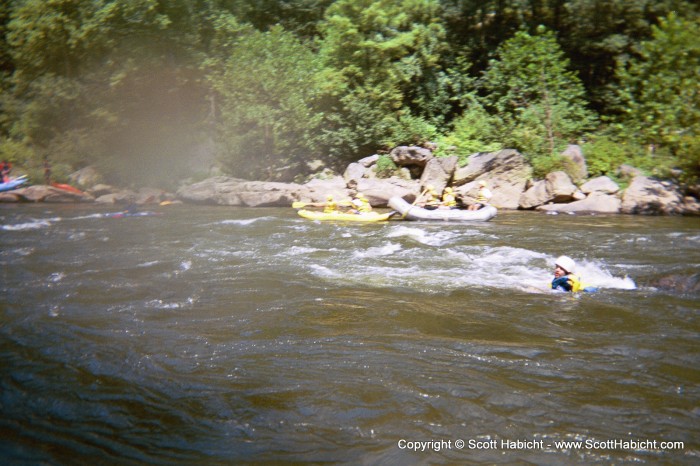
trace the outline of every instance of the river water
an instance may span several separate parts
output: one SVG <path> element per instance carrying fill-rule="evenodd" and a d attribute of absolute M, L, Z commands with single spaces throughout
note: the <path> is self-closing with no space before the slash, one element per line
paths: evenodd
<path fill-rule="evenodd" d="M 395 221 L 368 225 L 311 222 L 298 217 L 292 209 L 168 206 L 158 216 L 110 218 L 93 206 L 15 205 L 0 207 L 0 355 L 0 458 L 3 464 L 277 464 L 283 462 L 362 464 L 698 464 L 700 460 L 700 331 L 698 296 L 675 295 L 646 285 L 664 274 L 690 275 L 700 270 L 700 219 L 672 217 L 546 215 L 532 212 L 502 212 L 489 223 L 454 224 Z M 547 291 L 555 257 L 562 253 L 576 258 L 583 279 L 600 291 L 578 296 Z"/>

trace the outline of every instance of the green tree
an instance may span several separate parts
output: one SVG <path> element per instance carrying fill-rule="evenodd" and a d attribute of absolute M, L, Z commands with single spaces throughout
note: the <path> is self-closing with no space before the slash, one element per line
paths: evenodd
<path fill-rule="evenodd" d="M 497 58 L 492 61 L 484 76 L 483 87 L 486 93 L 483 99 L 486 108 L 504 121 L 504 145 L 519 148 L 534 161 L 551 159 L 566 144 L 577 139 L 593 128 L 596 120 L 594 113 L 586 108 L 585 91 L 580 81 L 569 68 L 569 62 L 559 46 L 553 33 L 542 28 L 536 36 L 523 31 L 517 33 L 499 48 Z"/>
<path fill-rule="evenodd" d="M 638 56 L 619 68 L 618 76 L 622 87 L 618 90 L 623 104 L 622 132 L 633 140 L 646 145 L 654 145 L 660 151 L 666 149 L 676 157 L 678 165 L 684 168 L 692 178 L 700 175 L 700 89 L 697 84 L 700 77 L 700 19 L 684 19 L 673 14 L 659 22 L 659 26 L 653 28 L 653 38 L 640 44 Z"/>
<path fill-rule="evenodd" d="M 198 9 L 209 2 L 142 0 L 91 1 L 87 0 L 26 0 L 14 6 L 8 26 L 7 38 L 15 68 L 11 81 L 11 97 L 6 107 L 13 111 L 10 137 L 34 148 L 39 157 L 49 157 L 54 164 L 65 163 L 77 168 L 89 163 L 103 162 L 118 182 L 133 181 L 144 184 L 160 176 L 172 179 L 185 168 L 186 159 L 196 141 L 195 127 L 203 112 L 200 66 L 202 42 L 201 24 L 211 10 Z"/>
<path fill-rule="evenodd" d="M 475 95 L 469 94 L 467 108 L 453 123 L 453 130 L 439 140 L 440 153 L 447 155 L 458 155 L 461 164 L 465 162 L 470 155 L 479 152 L 493 152 L 503 148 L 503 143 L 500 139 L 502 121 L 496 116 L 490 115 L 480 103 Z"/>
<path fill-rule="evenodd" d="M 221 140 L 225 145 L 223 160 L 228 171 L 241 176 L 270 178 L 275 175 L 270 172 L 282 167 L 297 168 L 305 160 L 319 156 L 318 137 L 322 116 L 315 108 L 315 102 L 320 93 L 319 88 L 320 65 L 318 59 L 309 48 L 280 26 L 275 26 L 267 32 L 251 30 L 241 36 L 233 47 L 222 74 L 211 76 L 214 86 L 221 96 Z M 287 170 L 287 174 L 295 174 L 294 170 Z"/>
<path fill-rule="evenodd" d="M 443 112 L 438 102 L 444 100 L 447 79 L 440 62 L 444 46 L 444 30 L 438 19 L 438 2 L 433 0 L 338 0 L 328 8 L 324 20 L 319 27 L 322 37 L 319 43 L 319 51 L 325 66 L 325 89 L 329 127 L 334 132 L 326 134 L 330 150 L 342 157 L 342 141 L 362 153 L 384 146 L 410 142 L 404 137 L 414 137 L 418 140 L 430 137 Z"/>

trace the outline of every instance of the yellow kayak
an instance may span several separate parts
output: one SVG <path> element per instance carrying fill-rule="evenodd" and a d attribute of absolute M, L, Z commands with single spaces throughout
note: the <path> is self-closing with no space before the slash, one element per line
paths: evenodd
<path fill-rule="evenodd" d="M 390 212 L 381 214 L 376 212 L 371 212 L 359 214 L 356 214 L 340 212 L 326 213 L 318 211 L 305 210 L 298 210 L 298 214 L 302 217 L 313 220 L 330 221 L 366 222 L 375 222 L 386 221 L 397 212 Z"/>

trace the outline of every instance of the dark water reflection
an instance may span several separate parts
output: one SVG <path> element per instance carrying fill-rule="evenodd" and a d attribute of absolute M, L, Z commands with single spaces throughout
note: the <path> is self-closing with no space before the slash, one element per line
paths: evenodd
<path fill-rule="evenodd" d="M 1 228 L 0 373 L 0 456 L 5 463 L 200 464 L 319 462 L 363 464 L 524 464 L 698 464 L 700 395 L 698 296 L 677 296 L 644 285 L 666 273 L 691 274 L 699 270 L 700 223 L 697 219 L 609 216 L 550 216 L 532 213 L 504 213 L 488 224 L 453 225 L 397 222 L 375 225 L 322 224 L 302 220 L 286 209 L 168 208 L 158 217 L 106 219 L 92 208 L 68 206 L 14 207 L 0 209 Z M 576 257 L 586 278 L 602 288 L 599 293 L 577 297 L 545 292 L 553 258 L 564 252 Z M 565 447 L 555 441 L 605 442 L 619 440 L 684 442 L 682 449 Z M 406 442 L 450 441 L 451 449 L 432 442 L 426 451 L 410 452 Z M 456 449 L 458 438 L 484 447 L 497 440 L 496 449 Z M 530 448 L 502 449 L 501 440 L 530 441 Z"/>

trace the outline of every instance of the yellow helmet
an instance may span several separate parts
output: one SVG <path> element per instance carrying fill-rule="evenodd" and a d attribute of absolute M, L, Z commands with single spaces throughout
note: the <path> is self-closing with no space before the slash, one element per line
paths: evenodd
<path fill-rule="evenodd" d="M 331 201 L 335 198 L 332 197 L 334 196 L 329 194 L 326 199 L 329 201 Z"/>
<path fill-rule="evenodd" d="M 452 193 L 453 191 L 454 190 L 450 187 L 446 187 L 444 191 L 447 193 Z"/>

